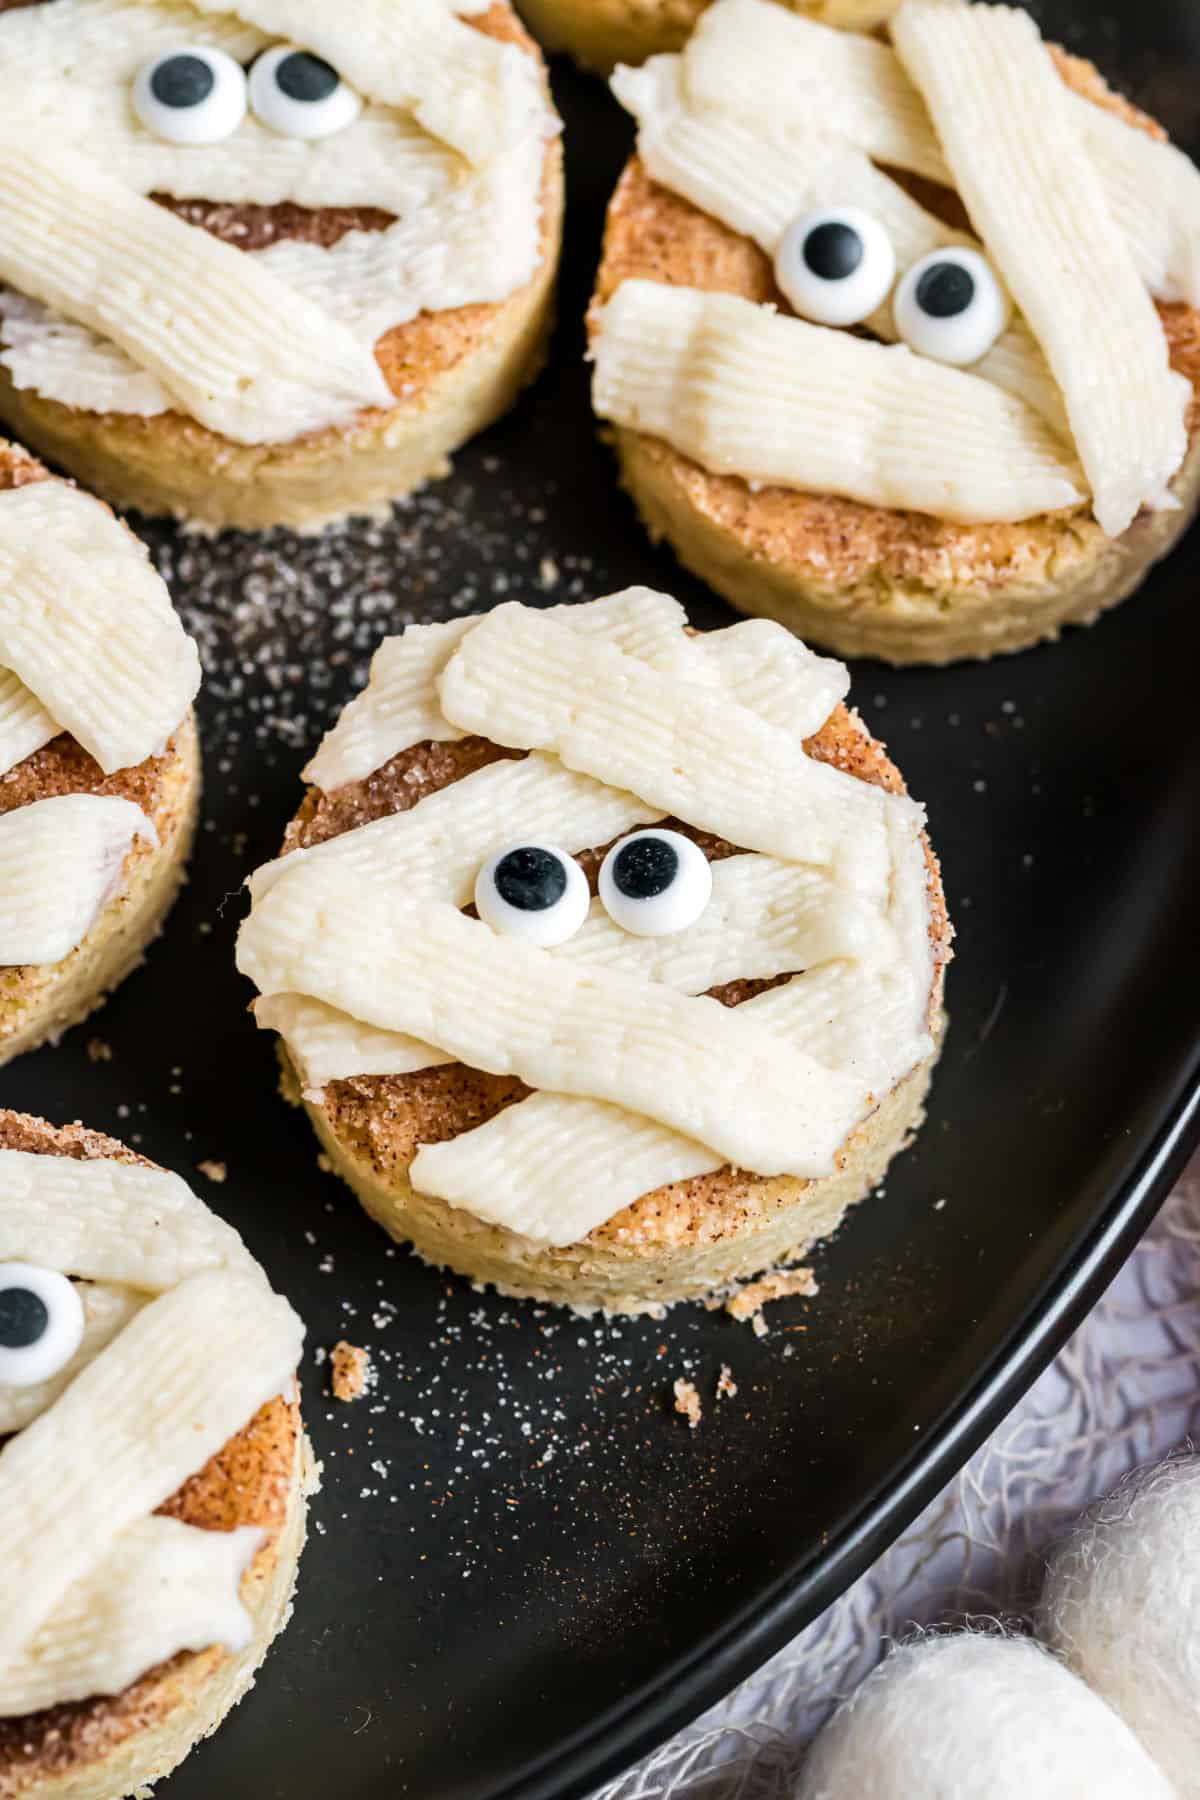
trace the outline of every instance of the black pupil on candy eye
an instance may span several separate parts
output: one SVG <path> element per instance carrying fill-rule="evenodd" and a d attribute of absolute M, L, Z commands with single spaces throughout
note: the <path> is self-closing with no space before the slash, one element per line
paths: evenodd
<path fill-rule="evenodd" d="M 173 109 L 184 109 L 198 105 L 208 98 L 215 85 L 215 76 L 209 65 L 199 57 L 180 53 L 165 60 L 153 72 L 150 84 L 153 95 L 160 104 Z"/>
<path fill-rule="evenodd" d="M 45 1334 L 49 1321 L 48 1310 L 42 1298 L 30 1289 L 14 1286 L 0 1290 L 0 1347 L 15 1349 L 25 1348 L 35 1343 Z"/>
<path fill-rule="evenodd" d="M 618 890 L 630 899 L 648 899 L 656 897 L 668 889 L 678 874 L 680 856 L 671 844 L 660 838 L 643 838 L 626 845 L 618 852 L 613 865 L 613 880 Z"/>
<path fill-rule="evenodd" d="M 830 221 L 816 226 L 806 236 L 803 249 L 804 259 L 810 270 L 820 278 L 831 281 L 845 279 L 856 271 L 863 259 L 864 247 L 859 233 L 847 224 Z"/>
<path fill-rule="evenodd" d="M 918 306 L 929 316 L 935 318 L 954 317 L 966 311 L 973 301 L 975 293 L 975 281 L 970 272 L 959 264 L 950 262 L 936 263 L 923 273 L 918 281 L 915 296 Z"/>
<path fill-rule="evenodd" d="M 340 79 L 335 69 L 321 58 L 306 52 L 296 52 L 281 60 L 276 70 L 275 79 L 280 91 L 289 98 L 298 102 L 315 103 L 325 100 L 337 89 Z"/>
<path fill-rule="evenodd" d="M 516 910 L 527 912 L 547 910 L 561 899 L 567 888 L 567 873 L 558 857 L 545 850 L 530 845 L 508 852 L 497 865 L 494 874 L 494 884 L 501 898 Z"/>

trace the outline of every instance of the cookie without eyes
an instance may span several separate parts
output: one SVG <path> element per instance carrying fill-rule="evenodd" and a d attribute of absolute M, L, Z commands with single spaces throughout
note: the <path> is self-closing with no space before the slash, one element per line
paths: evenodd
<path fill-rule="evenodd" d="M 0 0 L 0 77 L 11 139 L 0 175 L 0 412 L 25 440 L 117 503 L 215 526 L 315 528 L 334 517 L 370 511 L 448 469 L 448 456 L 509 406 L 541 361 L 560 239 L 561 157 L 541 59 L 507 3 L 381 7 L 364 0 L 302 10 L 290 0 Z"/>
<path fill-rule="evenodd" d="M 1190 523 L 1200 486 L 1195 385 L 1200 362 L 1200 174 L 1152 122 L 1109 91 L 1091 66 L 1044 46 L 1027 14 L 964 0 L 903 0 L 889 21 L 890 40 L 830 29 L 769 0 L 717 0 L 680 53 L 617 72 L 613 89 L 638 121 L 638 146 L 612 197 L 590 326 L 596 411 L 613 438 L 622 478 L 650 531 L 740 610 L 770 617 L 839 654 L 934 664 L 1019 649 L 1096 615 L 1131 593 Z"/>
<path fill-rule="evenodd" d="M 200 788 L 199 753 L 192 704 L 200 679 L 199 658 L 144 547 L 105 504 L 49 472 L 20 448 L 0 442 L 0 930 L 0 1063 L 59 1035 L 90 1013 L 142 959 L 177 894 L 193 835 Z"/>
<path fill-rule="evenodd" d="M 0 1563 L 5 1601 L 0 1627 L 0 1792 L 6 1800 L 116 1800 L 169 1772 L 246 1692 L 271 1641 L 288 1617 L 313 1473 L 294 1381 L 304 1330 L 233 1231 L 195 1197 L 184 1182 L 101 1134 L 4 1111 L 0 1116 Z"/>
<path fill-rule="evenodd" d="M 592 1311 L 636 1313 L 718 1291 L 737 1279 L 798 1258 L 870 1190 L 919 1122 L 942 1031 L 941 994 L 950 935 L 937 865 L 916 806 L 884 751 L 843 703 L 849 675 L 768 621 L 695 636 L 674 599 L 633 588 L 588 604 L 539 610 L 515 604 L 446 624 L 411 627 L 378 649 L 367 688 L 348 707 L 305 771 L 311 790 L 286 835 L 283 856 L 251 877 L 252 910 L 239 935 L 238 964 L 258 988 L 257 1023 L 281 1035 L 290 1094 L 303 1099 L 326 1156 L 375 1218 L 424 1258 L 511 1293 Z"/>

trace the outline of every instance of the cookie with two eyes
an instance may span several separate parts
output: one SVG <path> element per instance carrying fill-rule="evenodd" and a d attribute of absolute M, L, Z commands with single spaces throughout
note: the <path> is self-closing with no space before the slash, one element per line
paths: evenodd
<path fill-rule="evenodd" d="M 710 0 L 518 0 L 520 11 L 531 31 L 547 49 L 567 51 L 586 67 L 607 74 L 617 63 L 638 64 L 655 54 L 680 50 Z M 798 11 L 832 25 L 868 31 L 883 21 L 894 8 L 896 0 L 784 0 Z"/>
<path fill-rule="evenodd" d="M 433 0 L 394 6 L 360 0 L 323 8 L 279 0 L 0 0 L 0 65 L 7 141 L 0 162 L 0 412 L 25 440 L 115 502 L 214 526 L 314 528 L 334 517 L 370 511 L 447 469 L 449 455 L 506 409 L 539 365 L 549 317 L 561 229 L 561 151 L 541 58 L 505 0 Z"/>
<path fill-rule="evenodd" d="M 200 682 L 199 658 L 143 545 L 104 503 L 50 472 L 15 445 L 0 443 L 0 1063 L 59 1035 L 90 1013 L 142 959 L 176 896 L 191 846 L 200 791 L 199 751 L 192 704 Z"/>
<path fill-rule="evenodd" d="M 251 876 L 252 907 L 239 935 L 238 965 L 257 987 L 256 1022 L 280 1035 L 288 1097 L 302 1099 L 328 1159 L 375 1218 L 422 1257 L 508 1292 L 594 1312 L 641 1313 L 798 1258 L 870 1190 L 918 1123 L 942 1031 L 942 985 L 951 929 L 923 815 L 880 745 L 844 705 L 848 673 L 767 620 L 695 636 L 673 598 L 633 588 L 591 603 L 540 610 L 513 603 L 481 616 L 409 628 L 377 649 L 366 689 L 350 703 L 305 770 L 310 790 L 286 834 L 283 855 Z"/>
<path fill-rule="evenodd" d="M 638 123 L 637 147 L 612 197 L 590 323 L 595 409 L 615 447 L 622 478 L 650 531 L 740 610 L 773 618 L 836 653 L 933 664 L 1021 649 L 1128 596 L 1188 525 L 1200 496 L 1196 387 L 1200 366 L 1200 173 L 1151 120 L 1109 91 L 1093 67 L 1044 44 L 1027 14 L 968 0 L 901 0 L 883 36 L 831 29 L 772 0 L 715 0 L 680 53 L 616 71 L 613 90 Z"/>
<path fill-rule="evenodd" d="M 314 1475 L 295 1382 L 304 1328 L 233 1231 L 178 1178 L 100 1133 L 0 1111 L 0 1565 L 4 1602 L 0 1622 L 0 1793 L 8 1800 L 117 1800 L 170 1772 L 242 1696 L 288 1614 Z"/>

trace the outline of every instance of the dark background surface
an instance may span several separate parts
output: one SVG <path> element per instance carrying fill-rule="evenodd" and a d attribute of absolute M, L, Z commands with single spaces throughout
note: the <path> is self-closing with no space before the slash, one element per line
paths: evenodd
<path fill-rule="evenodd" d="M 676 591 L 702 626 L 730 616 L 644 539 L 593 435 L 578 326 L 596 257 L 603 206 L 629 141 L 625 123 L 600 86 L 560 67 L 556 85 L 567 125 L 570 200 L 560 326 L 550 367 L 509 419 L 459 456 L 454 477 L 399 507 L 389 525 L 359 523 L 306 542 L 283 533 L 209 541 L 145 529 L 205 655 L 206 801 L 192 879 L 161 943 L 105 1010 L 63 1043 L 3 1071 L 3 1103 L 112 1131 L 188 1177 L 235 1224 L 306 1318 L 318 1354 L 342 1336 L 371 1347 L 378 1386 L 353 1408 L 327 1400 L 327 1369 L 306 1359 L 307 1417 L 325 1470 L 293 1620 L 246 1703 L 160 1792 L 175 1799 L 384 1795 L 463 1800 L 578 1792 L 717 1696 L 815 1612 L 888 1540 L 1036 1370 L 1145 1221 L 1181 1148 L 1197 1059 L 1200 741 L 1195 727 L 1200 555 L 1196 534 L 1130 603 L 1089 632 L 994 665 L 899 673 L 859 664 L 852 695 L 928 807 L 959 938 L 947 991 L 952 1023 L 923 1136 L 816 1261 L 820 1298 L 772 1306 L 765 1340 L 719 1313 L 677 1308 L 667 1322 L 596 1323 L 475 1294 L 393 1249 L 337 1182 L 320 1173 L 307 1123 L 278 1099 L 271 1039 L 255 1032 L 231 957 L 245 872 L 271 855 L 300 795 L 298 769 L 389 630 L 514 598 L 586 598 L 638 580 Z M 1073 0 L 1035 8 L 1049 31 L 1092 56 L 1193 151 L 1200 149 L 1200 7 L 1157 0 L 1099 12 Z M 686 1373 L 706 1395 L 704 1426 L 693 1434 L 670 1412 L 671 1381 Z M 710 1398 L 722 1361 L 740 1384 L 736 1400 Z M 228 1165 L 222 1186 L 195 1171 L 202 1160 Z"/>

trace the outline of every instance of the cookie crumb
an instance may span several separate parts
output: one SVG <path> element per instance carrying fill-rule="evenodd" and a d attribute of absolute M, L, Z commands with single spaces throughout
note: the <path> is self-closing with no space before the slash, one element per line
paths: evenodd
<path fill-rule="evenodd" d="M 702 1402 L 698 1391 L 691 1381 L 680 1378 L 675 1380 L 673 1387 L 675 1412 L 686 1418 L 690 1429 L 696 1429 L 702 1421 Z"/>
<path fill-rule="evenodd" d="M 722 1363 L 719 1373 L 715 1391 L 718 1398 L 726 1397 L 731 1398 L 735 1397 L 738 1391 L 737 1383 L 733 1380 L 731 1368 L 728 1364 Z"/>
<path fill-rule="evenodd" d="M 227 1166 L 224 1162 L 210 1159 L 205 1159 L 198 1162 L 196 1166 L 199 1172 L 215 1183 L 220 1184 L 225 1182 L 227 1178 Z"/>
<path fill-rule="evenodd" d="M 98 1037 L 91 1037 L 86 1044 L 86 1054 L 92 1063 L 111 1062 L 113 1058 L 113 1049 L 109 1043 Z"/>
<path fill-rule="evenodd" d="M 793 1270 L 770 1273 L 747 1285 L 725 1302 L 725 1311 L 735 1320 L 744 1321 L 761 1315 L 764 1306 L 774 1301 L 793 1296 L 814 1297 L 819 1290 L 811 1269 L 806 1267 Z M 761 1330 L 755 1325 L 756 1335 L 765 1335 L 765 1321 Z"/>
<path fill-rule="evenodd" d="M 365 1349 L 352 1345 L 345 1341 L 339 1341 L 334 1347 L 332 1354 L 331 1390 L 334 1397 L 340 1401 L 349 1402 L 359 1399 L 366 1389 L 369 1365 L 369 1357 Z"/>

